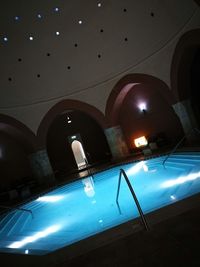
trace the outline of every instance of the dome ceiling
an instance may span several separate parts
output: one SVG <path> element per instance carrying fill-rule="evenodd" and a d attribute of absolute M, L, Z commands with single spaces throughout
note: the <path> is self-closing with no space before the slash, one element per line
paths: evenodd
<path fill-rule="evenodd" d="M 108 80 L 136 65 L 164 47 L 188 22 L 197 8 L 193 1 L 181 0 L 167 0 L 163 1 L 149 0 L 107 0 L 103 1 L 87 0 L 28 1 L 24 0 L 18 1 L 2 0 L 0 12 L 0 71 L 1 75 L 0 84 L 0 108 L 10 108 L 29 105 L 63 97 L 67 97 Z"/>

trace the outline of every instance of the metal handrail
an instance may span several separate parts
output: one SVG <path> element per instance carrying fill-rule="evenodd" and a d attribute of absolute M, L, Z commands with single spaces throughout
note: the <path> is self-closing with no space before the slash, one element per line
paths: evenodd
<path fill-rule="evenodd" d="M 122 175 L 123 173 L 123 177 L 124 177 L 127 184 L 131 193 L 138 210 L 141 218 L 142 220 L 142 222 L 146 230 L 149 230 L 150 229 L 148 225 L 142 210 L 141 208 L 138 200 L 132 186 L 126 173 L 123 169 L 120 169 L 120 171 L 118 185 L 116 200 L 116 203 L 118 207 L 120 213 L 121 215 L 121 212 L 118 200 L 119 196 L 121 181 Z"/>
<path fill-rule="evenodd" d="M 164 167 L 165 163 L 170 156 L 174 153 L 175 153 L 176 150 L 179 146 L 184 140 L 186 137 L 190 135 L 192 131 L 196 131 L 199 135 L 200 134 L 200 130 L 196 128 L 193 128 L 189 130 L 180 140 L 173 148 L 170 153 L 169 152 L 163 161 L 162 165 L 163 165 Z"/>
<path fill-rule="evenodd" d="M 27 209 L 14 207 L 10 207 L 2 205 L 0 205 L 0 208 L 11 210 L 18 210 L 27 212 L 31 214 L 33 220 L 34 216 L 33 218 L 33 212 L 32 211 Z"/>

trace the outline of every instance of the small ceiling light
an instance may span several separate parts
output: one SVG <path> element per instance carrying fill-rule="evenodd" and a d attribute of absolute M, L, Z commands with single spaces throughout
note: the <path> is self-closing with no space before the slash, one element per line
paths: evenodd
<path fill-rule="evenodd" d="M 100 7 L 103 5 L 100 3 L 98 3 L 97 6 Z"/>
<path fill-rule="evenodd" d="M 17 21 L 19 20 L 19 16 L 15 16 L 14 18 L 16 22 Z"/>
<path fill-rule="evenodd" d="M 70 118 L 70 117 L 67 116 L 67 123 L 70 124 L 72 122 Z"/>
<path fill-rule="evenodd" d="M 56 31 L 56 34 L 57 36 L 61 34 L 60 33 L 59 31 Z"/>
<path fill-rule="evenodd" d="M 42 17 L 42 15 L 41 14 L 37 14 L 37 16 L 40 20 Z"/>
<path fill-rule="evenodd" d="M 9 38 L 5 37 L 2 39 L 6 42 L 9 40 L 7 39 Z"/>
<path fill-rule="evenodd" d="M 30 40 L 32 41 L 33 40 L 33 36 L 30 36 L 29 39 Z"/>
<path fill-rule="evenodd" d="M 54 9 L 55 12 L 58 12 L 59 10 L 58 6 L 57 8 L 56 6 Z"/>
<path fill-rule="evenodd" d="M 81 24 L 82 24 L 82 20 L 79 20 L 78 23 Z"/>

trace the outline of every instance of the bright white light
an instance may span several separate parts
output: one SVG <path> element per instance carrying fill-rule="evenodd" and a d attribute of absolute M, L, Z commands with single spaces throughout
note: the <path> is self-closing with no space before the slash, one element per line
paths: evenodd
<path fill-rule="evenodd" d="M 15 16 L 14 18 L 17 22 L 19 20 L 19 16 Z"/>
<path fill-rule="evenodd" d="M 14 242 L 12 243 L 8 246 L 6 247 L 11 248 L 20 248 L 29 243 L 35 242 L 36 241 L 41 238 L 43 238 L 53 233 L 58 231 L 60 228 L 60 226 L 56 225 L 52 226 L 47 228 L 43 231 L 38 232 L 35 234 L 31 236 L 29 236 L 25 238 L 20 241 Z"/>
<path fill-rule="evenodd" d="M 185 183 L 186 182 L 195 180 L 199 178 L 200 178 L 200 172 L 195 172 L 197 173 L 193 173 L 185 176 L 182 176 L 176 179 L 169 180 L 161 184 L 162 185 L 160 186 L 165 188 L 174 186 Z"/>
<path fill-rule="evenodd" d="M 103 220 L 101 219 L 100 218 L 99 223 L 103 223 Z"/>
<path fill-rule="evenodd" d="M 55 12 L 58 12 L 59 10 L 58 6 L 57 8 L 56 6 L 54 9 Z"/>
<path fill-rule="evenodd" d="M 172 195 L 169 197 L 173 200 L 176 200 L 176 197 L 173 195 Z"/>
<path fill-rule="evenodd" d="M 100 3 L 98 3 L 97 6 L 100 7 L 103 5 Z"/>
<path fill-rule="evenodd" d="M 29 254 L 29 250 L 27 248 L 25 251 L 25 254 Z"/>
<path fill-rule="evenodd" d="M 57 36 L 61 34 L 60 33 L 59 31 L 56 31 L 56 34 Z"/>
<path fill-rule="evenodd" d="M 141 136 L 141 137 L 134 139 L 134 143 L 136 147 L 140 147 L 145 146 L 149 143 L 148 142 L 145 136 Z"/>
<path fill-rule="evenodd" d="M 58 196 L 60 195 L 56 196 L 43 196 L 36 199 L 36 201 L 43 202 L 55 202 L 59 201 L 65 197 L 63 196 Z"/>
<path fill-rule="evenodd" d="M 128 169 L 126 173 L 128 174 L 126 175 L 131 175 L 135 174 L 140 171 L 143 167 L 144 163 L 144 161 L 139 161 L 141 162 L 137 163 L 132 167 Z"/>
<path fill-rule="evenodd" d="M 78 23 L 81 24 L 82 24 L 82 20 L 79 20 Z"/>
<path fill-rule="evenodd" d="M 93 197 L 95 194 L 93 179 L 91 178 L 86 178 L 82 180 L 82 182 L 84 185 L 84 190 L 87 196 L 89 197 Z"/>
<path fill-rule="evenodd" d="M 33 39 L 32 35 L 31 37 L 30 35 L 29 40 L 31 40 L 32 42 Z"/>
<path fill-rule="evenodd" d="M 149 172 L 147 171 L 149 170 L 147 165 L 144 163 L 143 165 L 143 169 L 145 172 Z"/>
<path fill-rule="evenodd" d="M 140 103 L 138 106 L 138 108 L 141 110 L 139 111 L 143 111 L 147 109 L 146 103 L 142 102 L 144 103 Z"/>
<path fill-rule="evenodd" d="M 40 20 L 42 17 L 42 15 L 41 14 L 37 14 L 37 16 Z"/>
<path fill-rule="evenodd" d="M 9 38 L 5 37 L 2 39 L 6 42 L 9 40 L 7 39 Z"/>
<path fill-rule="evenodd" d="M 68 124 L 72 122 L 71 120 L 68 120 Z"/>

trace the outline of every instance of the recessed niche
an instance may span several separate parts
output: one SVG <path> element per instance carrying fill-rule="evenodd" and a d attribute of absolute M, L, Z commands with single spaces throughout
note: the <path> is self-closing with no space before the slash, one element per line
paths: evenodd
<path fill-rule="evenodd" d="M 98 54 L 98 58 L 101 58 L 101 54 Z"/>
<path fill-rule="evenodd" d="M 18 62 L 21 62 L 23 60 L 20 58 L 18 58 Z"/>
<path fill-rule="evenodd" d="M 127 9 L 125 8 L 124 7 L 123 12 L 127 12 Z"/>
<path fill-rule="evenodd" d="M 37 77 L 40 78 L 42 76 L 39 74 L 37 74 Z"/>
<path fill-rule="evenodd" d="M 52 54 L 48 53 L 45 55 L 49 57 L 49 56 Z"/>
<path fill-rule="evenodd" d="M 151 12 L 150 14 L 153 18 L 154 16 L 154 12 Z"/>
<path fill-rule="evenodd" d="M 100 29 L 100 32 L 103 33 L 105 31 L 102 29 Z"/>
<path fill-rule="evenodd" d="M 68 66 L 67 69 L 70 70 L 71 68 L 71 66 Z"/>
<path fill-rule="evenodd" d="M 124 41 L 127 42 L 128 40 L 127 36 L 125 39 L 124 37 Z"/>
<path fill-rule="evenodd" d="M 76 43 L 73 45 L 76 47 L 79 45 Z"/>
<path fill-rule="evenodd" d="M 12 78 L 10 77 L 9 76 L 8 81 L 12 81 Z"/>

